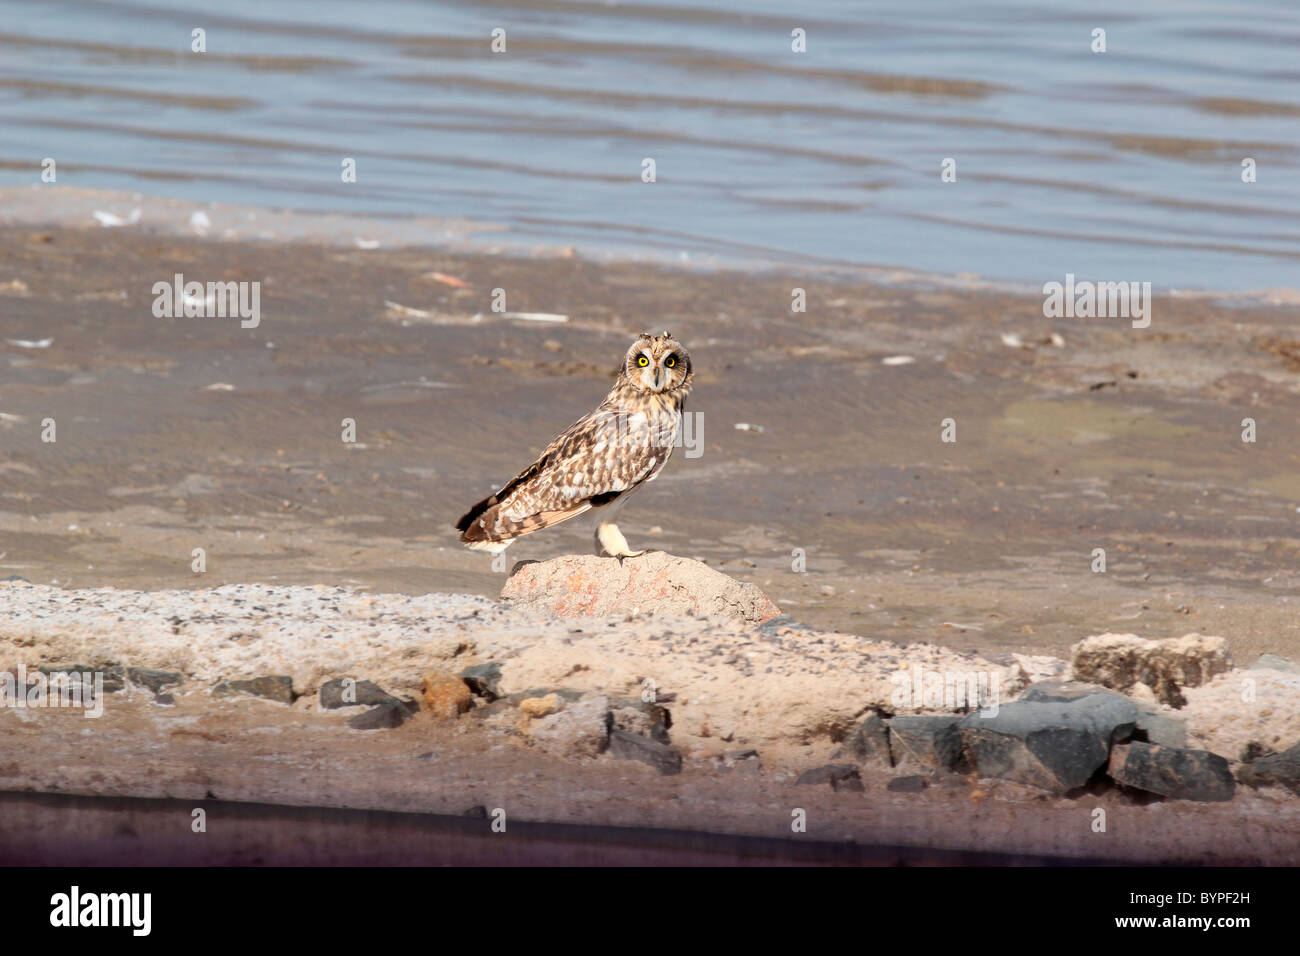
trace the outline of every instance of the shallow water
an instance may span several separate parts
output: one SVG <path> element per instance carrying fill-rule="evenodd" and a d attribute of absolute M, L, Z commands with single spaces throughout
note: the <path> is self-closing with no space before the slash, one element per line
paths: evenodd
<path fill-rule="evenodd" d="M 616 3 L 555 0 L 465 4 L 387 0 L 364 4 L 228 0 L 211 13 L 177 0 L 0 0 L 0 186 L 37 182 L 42 157 L 58 161 L 58 185 L 131 190 L 198 201 L 399 216 L 457 216 L 507 224 L 511 239 L 694 257 L 884 266 L 1040 284 L 1072 272 L 1083 278 L 1149 281 L 1162 288 L 1252 289 L 1295 285 L 1300 258 L 1300 5 L 1272 0 L 1124 3 L 872 3 L 709 0 Z M 357 159 L 358 182 L 341 183 L 342 157 Z M 207 53 L 190 53 L 191 29 L 206 29 Z M 1089 50 L 1093 27 L 1107 29 L 1107 53 Z M 1258 182 L 1241 182 L 1242 157 L 1258 161 Z M 807 53 L 790 51 L 792 28 L 807 29 Z M 939 181 L 944 157 L 957 159 L 957 182 Z M 505 28 L 507 53 L 490 52 L 490 33 Z M 640 181 L 645 157 L 656 160 L 656 183 Z"/>

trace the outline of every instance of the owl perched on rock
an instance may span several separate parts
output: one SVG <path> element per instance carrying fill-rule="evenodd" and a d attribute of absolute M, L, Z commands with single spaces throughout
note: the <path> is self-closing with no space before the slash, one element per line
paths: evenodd
<path fill-rule="evenodd" d="M 677 440 L 686 398 L 691 389 L 693 370 L 688 352 L 667 331 L 658 336 L 642 333 L 628 350 L 611 391 L 601 404 L 554 439 L 538 459 L 491 496 L 476 504 L 456 523 L 461 542 L 474 549 L 498 553 L 518 538 L 594 509 L 603 509 L 594 534 L 598 553 L 620 558 L 637 557 L 645 551 L 632 552 L 613 519 L 630 493 L 657 476 L 666 463 Z"/>

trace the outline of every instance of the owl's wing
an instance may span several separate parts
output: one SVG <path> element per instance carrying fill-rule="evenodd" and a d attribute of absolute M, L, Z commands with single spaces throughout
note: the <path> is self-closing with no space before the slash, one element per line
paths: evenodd
<path fill-rule="evenodd" d="M 471 546 L 489 547 L 553 525 L 611 501 L 640 481 L 652 465 L 641 468 L 635 451 L 647 444 L 629 435 L 626 416 L 604 405 L 573 424 L 554 440 L 534 463 L 519 473 L 499 491 L 475 505 L 455 526 L 462 532 L 461 541 Z"/>

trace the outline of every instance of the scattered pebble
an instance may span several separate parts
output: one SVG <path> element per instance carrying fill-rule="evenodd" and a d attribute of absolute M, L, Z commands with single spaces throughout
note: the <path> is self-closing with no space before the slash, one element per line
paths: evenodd
<path fill-rule="evenodd" d="M 142 213 L 139 208 L 135 208 L 125 219 L 107 211 L 95 211 L 91 214 L 103 227 L 120 227 L 137 224 L 141 219 Z"/>

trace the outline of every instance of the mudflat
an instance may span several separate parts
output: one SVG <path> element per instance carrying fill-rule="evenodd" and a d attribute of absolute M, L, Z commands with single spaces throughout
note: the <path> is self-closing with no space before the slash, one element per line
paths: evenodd
<path fill-rule="evenodd" d="M 632 335 L 669 329 L 692 351 L 699 453 L 678 449 L 660 478 L 633 498 L 619 521 L 631 544 L 693 557 L 761 587 L 791 617 L 818 627 L 904 643 L 929 642 L 979 653 L 1057 654 L 1087 634 L 1121 630 L 1156 638 L 1194 631 L 1224 635 L 1241 664 L 1264 652 L 1294 656 L 1300 643 L 1297 615 L 1300 371 L 1295 305 L 1158 295 L 1145 330 L 1122 319 L 1044 319 L 1042 297 L 980 288 L 866 284 L 819 274 L 680 271 L 651 265 L 416 249 L 362 250 L 308 243 L 218 242 L 119 229 L 0 228 L 0 574 L 71 587 L 190 588 L 253 582 L 352 586 L 386 592 L 499 594 L 505 575 L 456 543 L 453 522 L 603 397 Z M 188 281 L 259 281 L 261 317 L 255 329 L 234 318 L 155 318 L 153 285 L 179 273 Z M 591 550 L 590 527 L 577 520 L 516 543 L 504 563 Z M 806 289 L 807 312 L 792 312 L 792 289 Z M 205 549 L 206 572 L 192 571 L 194 548 Z M 508 314 L 491 311 L 495 289 L 503 290 Z M 55 420 L 56 441 L 41 441 L 44 420 Z M 343 441 L 344 419 L 355 421 L 356 442 Z M 543 312 L 564 321 L 509 316 Z"/>

